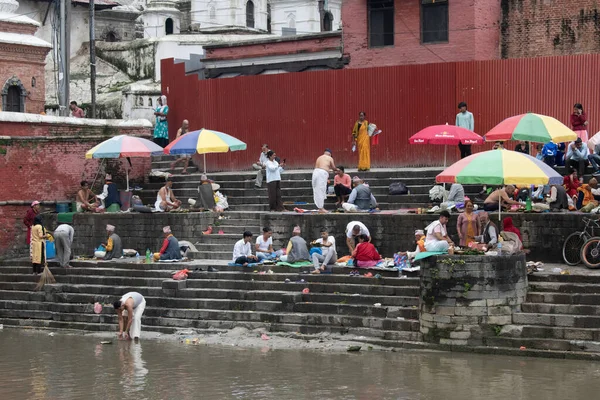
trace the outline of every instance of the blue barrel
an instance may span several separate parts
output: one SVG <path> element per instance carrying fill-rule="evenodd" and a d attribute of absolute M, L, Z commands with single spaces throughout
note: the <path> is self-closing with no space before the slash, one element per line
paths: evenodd
<path fill-rule="evenodd" d="M 56 212 L 59 213 L 65 213 L 69 212 L 69 204 L 67 203 L 57 203 L 56 206 Z"/>
<path fill-rule="evenodd" d="M 54 242 L 46 241 L 46 257 L 47 259 L 51 259 L 56 257 L 56 253 L 55 244 Z"/>

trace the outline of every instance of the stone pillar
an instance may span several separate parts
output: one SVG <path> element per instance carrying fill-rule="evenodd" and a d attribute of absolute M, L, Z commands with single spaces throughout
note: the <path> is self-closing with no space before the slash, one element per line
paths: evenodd
<path fill-rule="evenodd" d="M 483 345 L 485 336 L 494 336 L 498 334 L 502 326 L 512 324 L 512 314 L 520 311 L 520 307 L 525 299 L 528 286 L 525 255 L 501 256 L 446 256 L 430 257 L 421 261 L 420 310 L 420 329 L 426 342 L 454 345 Z"/>

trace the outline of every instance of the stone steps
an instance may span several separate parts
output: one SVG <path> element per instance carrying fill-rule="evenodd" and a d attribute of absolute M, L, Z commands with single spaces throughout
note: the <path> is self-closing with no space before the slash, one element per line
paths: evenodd
<path fill-rule="evenodd" d="M 579 328 L 600 328 L 600 316 L 596 316 L 563 314 L 526 313 L 525 313 L 513 314 L 513 324 L 530 325 L 557 326 Z"/>
<path fill-rule="evenodd" d="M 568 293 L 542 292 L 528 292 L 527 301 L 533 303 L 562 304 L 566 304 L 595 305 L 600 304 L 600 294 L 590 294 Z"/>
<path fill-rule="evenodd" d="M 530 282 L 529 289 L 533 292 L 546 292 L 569 293 L 585 294 L 596 293 L 600 294 L 600 284 L 576 283 L 550 282 L 535 282 Z"/>
<path fill-rule="evenodd" d="M 559 304 L 537 303 L 525 303 L 520 307 L 524 313 L 553 314 L 589 315 L 592 316 L 600 316 L 600 306 L 594 305 L 568 304 Z"/>
<path fill-rule="evenodd" d="M 600 352 L 600 345 L 594 342 L 586 341 L 560 339 L 544 338 L 515 338 L 491 337 L 486 339 L 487 346 L 511 348 L 519 348 L 524 347 L 528 349 L 546 350 L 568 352 Z"/>

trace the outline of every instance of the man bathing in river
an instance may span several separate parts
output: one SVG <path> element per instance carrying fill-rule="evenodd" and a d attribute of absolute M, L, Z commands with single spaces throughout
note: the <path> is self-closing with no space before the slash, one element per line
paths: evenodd
<path fill-rule="evenodd" d="M 118 334 L 119 338 L 139 340 L 141 332 L 141 318 L 146 306 L 146 302 L 143 296 L 137 292 L 129 292 L 122 296 L 120 300 L 114 302 L 113 306 L 118 315 L 119 332 Z"/>
<path fill-rule="evenodd" d="M 312 175 L 312 184 L 314 201 L 319 213 L 328 213 L 324 208 L 324 202 L 326 198 L 327 188 L 327 183 L 329 176 L 329 170 L 336 170 L 336 169 L 330 148 L 325 150 L 324 154 L 318 157 L 316 161 L 315 168 Z"/>

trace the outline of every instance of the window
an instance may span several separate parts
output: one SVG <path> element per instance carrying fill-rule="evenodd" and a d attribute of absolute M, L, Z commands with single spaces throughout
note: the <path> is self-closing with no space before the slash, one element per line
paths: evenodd
<path fill-rule="evenodd" d="M 209 12 L 209 16 L 211 20 L 215 20 L 216 18 L 216 10 L 214 6 L 211 6 Z"/>
<path fill-rule="evenodd" d="M 251 0 L 246 3 L 246 26 L 250 28 L 254 28 L 255 26 L 254 8 L 254 4 Z"/>
<path fill-rule="evenodd" d="M 323 31 L 332 31 L 333 25 L 333 15 L 330 13 L 332 12 L 327 12 L 324 14 L 323 21 Z"/>
<path fill-rule="evenodd" d="M 394 0 L 367 0 L 368 16 L 368 29 L 369 47 L 375 47 L 394 46 L 394 18 L 395 20 Z"/>
<path fill-rule="evenodd" d="M 448 4 L 447 0 L 421 0 L 421 26 L 422 30 L 421 39 L 423 43 L 448 42 Z"/>
<path fill-rule="evenodd" d="M 13 76 L 12 78 L 8 79 L 3 88 L 1 93 L 2 97 L 2 110 L 12 112 L 25 112 L 25 100 L 28 93 L 25 89 L 22 83 L 17 77 Z"/>
<path fill-rule="evenodd" d="M 166 35 L 170 35 L 174 33 L 173 19 L 171 18 L 167 18 L 165 22 L 165 33 Z"/>

